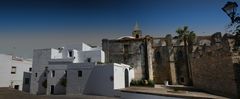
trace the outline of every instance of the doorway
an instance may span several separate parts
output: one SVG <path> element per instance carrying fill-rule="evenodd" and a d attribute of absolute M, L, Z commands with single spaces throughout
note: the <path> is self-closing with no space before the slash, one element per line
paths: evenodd
<path fill-rule="evenodd" d="M 125 69 L 125 87 L 129 87 L 129 74 L 128 69 Z"/>
<path fill-rule="evenodd" d="M 49 93 L 54 94 L 54 85 L 51 85 L 51 89 L 50 90 L 51 92 Z"/>

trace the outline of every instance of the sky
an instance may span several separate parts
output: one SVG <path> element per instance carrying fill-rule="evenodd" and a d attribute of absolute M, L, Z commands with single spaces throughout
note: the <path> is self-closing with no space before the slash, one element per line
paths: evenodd
<path fill-rule="evenodd" d="M 101 46 L 101 41 L 103 38 L 114 39 L 122 36 L 131 35 L 132 30 L 136 22 L 138 22 L 143 33 L 143 35 L 160 36 L 165 36 L 166 34 L 170 34 L 174 35 L 177 28 L 185 26 L 188 26 L 190 30 L 195 31 L 197 35 L 210 35 L 216 32 L 226 32 L 226 28 L 230 22 L 230 20 L 227 16 L 221 9 L 227 2 L 232 0 L 0 0 L 0 53 L 13 54 L 27 58 L 32 58 L 33 49 L 46 48 L 55 48 L 70 44 L 77 44 L 84 42 L 88 44 Z M 239 5 L 240 2 L 236 1 Z"/>

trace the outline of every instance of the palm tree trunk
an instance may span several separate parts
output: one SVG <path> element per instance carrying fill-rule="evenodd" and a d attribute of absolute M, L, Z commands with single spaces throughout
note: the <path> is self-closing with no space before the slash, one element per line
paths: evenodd
<path fill-rule="evenodd" d="M 191 80 L 191 74 L 190 76 L 191 72 L 190 67 L 189 57 L 189 53 L 188 49 L 186 36 L 184 36 L 184 44 L 185 56 L 185 60 L 186 68 L 187 78 L 188 80 L 187 85 L 191 85 L 192 81 Z"/>

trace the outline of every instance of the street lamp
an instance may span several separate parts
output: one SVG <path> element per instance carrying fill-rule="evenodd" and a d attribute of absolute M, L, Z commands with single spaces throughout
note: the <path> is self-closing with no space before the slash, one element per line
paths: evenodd
<path fill-rule="evenodd" d="M 222 9 L 230 18 L 232 23 L 234 23 L 235 21 L 239 21 L 234 19 L 239 19 L 239 17 L 236 18 L 236 11 L 238 6 L 236 2 L 227 2 L 227 4 L 225 4 L 225 5 Z"/>

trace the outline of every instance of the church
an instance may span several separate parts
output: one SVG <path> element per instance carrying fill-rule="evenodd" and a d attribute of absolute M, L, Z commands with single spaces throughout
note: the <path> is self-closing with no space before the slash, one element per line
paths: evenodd
<path fill-rule="evenodd" d="M 175 84 L 179 83 L 183 84 L 187 84 L 189 80 L 186 75 L 185 72 L 179 73 L 179 80 L 176 76 L 177 71 L 175 67 L 175 61 L 174 57 L 176 50 L 173 48 L 180 45 L 176 45 L 176 40 L 172 39 L 171 35 L 167 35 L 166 37 L 152 37 L 148 35 L 144 36 L 143 35 L 141 30 L 138 24 L 136 23 L 132 32 L 132 36 L 124 36 L 117 39 L 103 39 L 102 42 L 102 48 L 105 53 L 106 62 L 112 63 L 110 62 L 124 63 L 130 65 L 133 69 L 134 67 L 135 75 L 135 79 L 139 80 L 144 79 L 154 80 L 156 84 L 162 84 L 166 81 L 167 81 L 171 84 Z M 186 67 L 182 66 L 180 70 L 185 71 Z"/>

